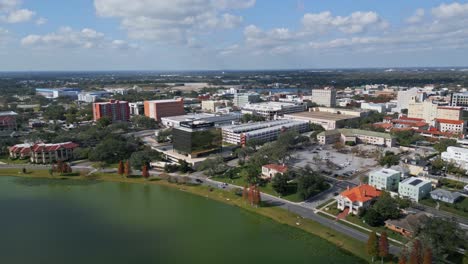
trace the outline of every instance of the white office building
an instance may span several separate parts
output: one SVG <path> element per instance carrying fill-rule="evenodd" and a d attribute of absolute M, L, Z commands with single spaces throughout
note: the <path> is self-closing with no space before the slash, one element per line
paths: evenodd
<path fill-rule="evenodd" d="M 285 120 L 273 120 L 275 121 L 270 121 L 253 123 L 237 125 L 227 126 L 222 128 L 222 133 L 223 141 L 227 143 L 239 145 L 245 145 L 248 140 L 255 139 L 265 142 L 273 141 L 277 139 L 280 133 L 287 130 L 295 130 L 300 133 L 305 132 L 309 130 L 309 123 L 305 121 Z"/>
<path fill-rule="evenodd" d="M 386 111 L 386 105 L 382 103 L 372 103 L 364 102 L 362 103 L 361 104 L 361 109 L 366 110 L 375 111 L 379 113 L 385 113 Z"/>
<path fill-rule="evenodd" d="M 302 104 L 291 103 L 281 102 L 264 102 L 262 103 L 251 103 L 247 104 L 242 107 L 242 114 L 249 114 L 262 116 L 269 120 L 275 119 L 282 116 L 286 114 L 301 112 L 305 111 L 306 106 Z"/>
<path fill-rule="evenodd" d="M 466 148 L 457 147 L 453 146 L 449 146 L 446 151 L 441 153 L 441 157 L 444 161 L 448 162 L 452 162 L 455 163 L 461 167 L 466 170 L 468 170 L 468 149 Z"/>
<path fill-rule="evenodd" d="M 462 107 L 466 109 L 468 109 L 468 92 L 464 92 L 462 93 L 453 93 L 451 96 L 450 105 L 453 106 Z"/>
<path fill-rule="evenodd" d="M 383 169 L 372 171 L 369 174 L 369 185 L 370 185 L 380 190 L 395 191 L 399 190 L 398 189 L 399 181 L 400 183 L 401 172 L 391 169 L 381 168 Z"/>
<path fill-rule="evenodd" d="M 399 195 L 404 198 L 408 198 L 416 202 L 428 196 L 429 196 L 430 193 L 432 189 L 432 183 L 429 181 L 414 177 L 411 177 L 399 183 L 398 192 Z"/>
<path fill-rule="evenodd" d="M 110 95 L 110 93 L 106 91 L 92 91 L 90 92 L 82 92 L 78 94 L 78 100 L 83 102 L 92 103 L 96 102 L 96 100 L 101 98 L 106 97 Z"/>
<path fill-rule="evenodd" d="M 191 114 L 175 116 L 161 118 L 161 124 L 168 128 L 173 127 L 179 127 L 181 122 L 198 122 L 213 123 L 217 127 L 231 125 L 240 121 L 241 115 L 240 113 L 232 113 L 224 115 L 204 113 L 197 113 L 195 114 Z"/>
<path fill-rule="evenodd" d="M 320 106 L 333 107 L 337 106 L 336 105 L 336 89 L 332 87 L 326 87 L 323 89 L 312 89 L 312 93 L 311 100 L 314 104 L 315 103 Z"/>

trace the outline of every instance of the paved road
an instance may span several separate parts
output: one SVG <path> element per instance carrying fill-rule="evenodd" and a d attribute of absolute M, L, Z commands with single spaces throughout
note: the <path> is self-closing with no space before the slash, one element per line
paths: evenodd
<path fill-rule="evenodd" d="M 298 215 L 302 216 L 304 218 L 312 220 L 346 235 L 354 238 L 359 240 L 363 242 L 367 242 L 368 238 L 368 234 L 342 224 L 338 222 L 319 215 L 315 213 L 313 209 L 309 208 L 297 203 L 290 202 L 286 200 L 270 195 L 263 193 L 261 193 L 262 202 L 263 201 L 270 204 L 287 210 Z M 230 190 L 242 187 L 229 184 L 225 187 L 221 187 L 223 183 L 212 180 L 205 177 L 200 173 L 196 173 L 189 176 L 188 177 L 195 181 L 197 179 L 198 179 L 204 182 L 202 184 L 216 188 L 221 188 Z M 402 248 L 390 244 L 390 252 L 395 255 L 398 255 Z"/>

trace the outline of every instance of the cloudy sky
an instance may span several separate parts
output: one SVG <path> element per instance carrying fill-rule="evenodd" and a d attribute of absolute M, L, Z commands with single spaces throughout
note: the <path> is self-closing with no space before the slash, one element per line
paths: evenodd
<path fill-rule="evenodd" d="M 383 1 L 367 0 L 0 0 L 0 71 L 57 70 L 194 70 L 217 69 L 267 69 L 435 66 L 468 66 L 468 1 L 402 0 Z"/>

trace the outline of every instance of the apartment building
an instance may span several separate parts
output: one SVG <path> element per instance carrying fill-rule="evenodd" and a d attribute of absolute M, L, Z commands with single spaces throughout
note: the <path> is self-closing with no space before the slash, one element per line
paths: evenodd
<path fill-rule="evenodd" d="M 380 190 L 395 191 L 397 191 L 401 176 L 401 172 L 391 169 L 381 168 L 383 169 L 372 171 L 369 174 L 369 185 L 370 185 Z"/>
<path fill-rule="evenodd" d="M 428 196 L 430 193 L 432 189 L 432 183 L 429 181 L 414 177 L 410 177 L 410 178 L 403 180 L 405 181 L 400 182 L 398 189 L 398 193 L 401 197 L 408 198 L 417 202 L 418 201 Z"/>
<path fill-rule="evenodd" d="M 130 115 L 129 103 L 126 101 L 111 100 L 106 102 L 93 103 L 93 112 L 94 122 L 104 117 L 108 118 L 113 122 L 125 121 L 129 121 Z"/>
<path fill-rule="evenodd" d="M 285 120 L 276 120 L 270 121 L 237 125 L 222 127 L 222 131 L 223 141 L 227 143 L 239 145 L 245 145 L 249 140 L 253 139 L 257 139 L 264 142 L 268 142 L 276 140 L 281 133 L 288 130 L 294 130 L 300 133 L 305 132 L 309 130 L 309 126 L 308 122 L 303 121 Z"/>
<path fill-rule="evenodd" d="M 18 144 L 13 146 L 9 148 L 10 157 L 16 159 L 16 158 L 23 159 L 29 158 L 32 163 L 44 164 L 48 164 L 59 161 L 64 161 L 73 159 L 73 150 L 79 146 L 75 143 L 71 142 L 64 142 L 66 143 L 47 144 L 43 143 L 33 144 Z"/>
<path fill-rule="evenodd" d="M 175 100 L 162 100 L 144 101 L 144 111 L 146 116 L 154 119 L 161 122 L 161 118 L 165 117 L 176 116 L 185 114 L 184 103 L 183 99 L 179 99 Z"/>
<path fill-rule="evenodd" d="M 463 169 L 468 170 L 468 149 L 466 148 L 457 147 L 453 146 L 449 146 L 446 151 L 441 153 L 441 157 L 444 161 L 449 162 L 453 162 L 462 167 Z"/>
<path fill-rule="evenodd" d="M 311 100 L 314 104 L 315 103 L 320 106 L 333 107 L 337 106 L 336 105 L 336 89 L 333 87 L 326 87 L 323 89 L 312 89 L 312 93 Z"/>
<path fill-rule="evenodd" d="M 302 112 L 306 109 L 306 106 L 301 104 L 281 102 L 264 102 L 260 103 L 248 103 L 242 107 L 242 114 L 249 114 L 262 116 L 269 120 L 275 119 L 278 117 L 284 116 L 286 114 Z"/>

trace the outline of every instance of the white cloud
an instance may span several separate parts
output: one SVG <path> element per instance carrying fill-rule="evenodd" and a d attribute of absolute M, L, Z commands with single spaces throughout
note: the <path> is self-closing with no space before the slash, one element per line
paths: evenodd
<path fill-rule="evenodd" d="M 464 17 L 464 18 L 468 17 L 468 3 L 462 4 L 461 4 L 457 2 L 453 2 L 455 3 L 447 4 L 444 3 L 439 6 L 432 9 L 432 14 L 437 18 L 441 19 L 445 19 L 457 17 Z"/>
<path fill-rule="evenodd" d="M 359 33 L 372 29 L 384 29 L 389 25 L 375 12 L 370 11 L 368 12 L 362 12 L 360 11 L 354 12 L 348 16 L 333 16 L 328 10 L 320 13 L 308 13 L 303 16 L 302 23 L 306 30 L 312 32 L 319 32 L 323 33 L 332 30 L 336 29 L 342 32 L 350 34 Z"/>
<path fill-rule="evenodd" d="M 20 0 L 0 0 L 0 12 L 7 12 L 13 10 L 18 6 L 20 5 Z"/>
<path fill-rule="evenodd" d="M 423 19 L 425 14 L 425 10 L 422 8 L 418 8 L 412 16 L 406 19 L 406 22 L 412 24 L 421 22 Z"/>
<path fill-rule="evenodd" d="M 41 35 L 31 34 L 21 39 L 21 44 L 26 47 L 43 48 L 82 48 L 86 49 L 97 48 L 128 48 L 133 46 L 122 40 L 109 40 L 105 38 L 104 34 L 93 29 L 87 28 L 80 30 L 75 30 L 69 27 L 62 27 L 57 32 Z"/>
<path fill-rule="evenodd" d="M 12 11 L 5 16 L 3 18 L 4 21 L 8 23 L 19 23 L 26 22 L 31 20 L 35 14 L 35 12 L 27 9 L 18 9 L 20 10 L 16 10 Z"/>
<path fill-rule="evenodd" d="M 47 23 L 47 19 L 43 17 L 41 17 L 37 19 L 35 23 L 37 24 L 35 25 L 43 25 Z"/>
<path fill-rule="evenodd" d="M 213 31 L 213 30 L 230 29 L 239 26 L 242 22 L 244 18 L 229 13 L 230 10 L 250 8 L 255 4 L 255 0 L 173 0 L 169 1 L 165 0 L 94 0 L 95 9 L 98 15 L 104 17 L 113 17 L 121 19 L 121 26 L 126 30 L 131 38 L 142 39 L 149 39 L 164 42 L 175 42 L 187 44 L 189 39 L 195 35 Z"/>

